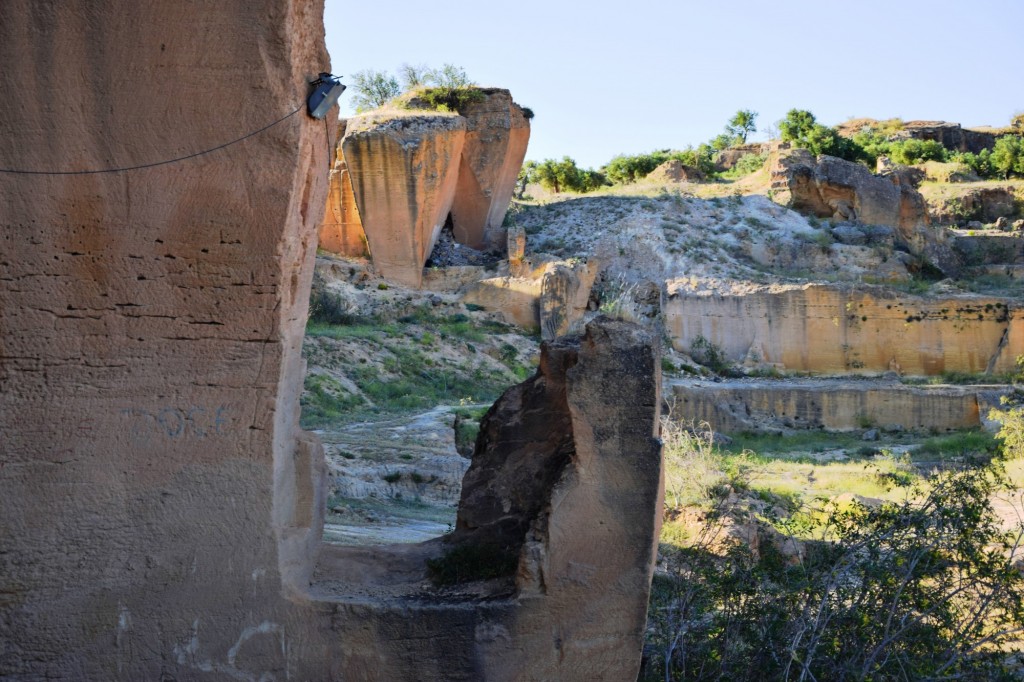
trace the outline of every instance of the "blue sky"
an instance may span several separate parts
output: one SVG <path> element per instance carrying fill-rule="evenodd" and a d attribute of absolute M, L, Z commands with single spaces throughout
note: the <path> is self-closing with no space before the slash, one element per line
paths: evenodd
<path fill-rule="evenodd" d="M 837 2 L 833 0 L 720 1 L 690 0 L 633 0 L 629 2 L 534 0 L 512 2 L 383 0 L 362 3 L 326 0 L 325 24 L 333 71 L 344 76 L 368 68 L 395 71 L 402 64 L 460 64 L 479 85 L 509 88 L 517 102 L 535 110 L 528 159 L 570 156 L 582 165 L 597 167 L 617 154 L 696 144 L 719 134 L 728 118 L 739 109 L 755 109 L 761 129 L 782 118 L 790 108 L 810 109 L 822 123 L 833 125 L 854 116 L 955 121 L 968 125 L 1005 125 L 1013 113 L 1024 110 L 1024 0 L 974 0 L 970 2 L 907 0 Z M 347 94 L 342 97 L 342 116 L 351 114 Z"/>

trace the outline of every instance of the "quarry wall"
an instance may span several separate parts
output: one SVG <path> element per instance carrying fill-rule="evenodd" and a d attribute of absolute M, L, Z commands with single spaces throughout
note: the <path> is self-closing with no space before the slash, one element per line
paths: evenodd
<path fill-rule="evenodd" d="M 688 351 L 699 336 L 720 348 L 731 361 L 774 365 L 784 370 L 829 373 L 878 373 L 890 371 L 911 375 L 937 375 L 945 371 L 1006 373 L 1014 370 L 1016 357 L 1024 353 L 1024 313 L 1015 301 L 981 296 L 955 296 L 926 299 L 877 287 L 857 287 L 821 284 L 757 286 L 734 291 L 694 290 L 686 280 L 669 281 L 664 309 L 666 327 L 676 347 Z"/>

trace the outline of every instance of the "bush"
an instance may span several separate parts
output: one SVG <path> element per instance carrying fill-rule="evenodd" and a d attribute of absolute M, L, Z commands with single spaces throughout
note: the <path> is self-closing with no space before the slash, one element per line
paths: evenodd
<path fill-rule="evenodd" d="M 535 162 L 528 162 L 523 168 L 526 173 L 525 178 L 530 181 L 538 182 L 544 187 L 556 193 L 566 190 L 583 193 L 593 191 L 606 184 L 605 176 L 600 172 L 589 169 L 580 169 L 572 158 L 565 156 L 561 160 L 547 159 L 539 163 Z"/>
<path fill-rule="evenodd" d="M 656 582 L 651 598 L 649 648 L 658 657 L 648 659 L 648 680 L 922 680 L 926 679 L 1017 680 L 1009 655 L 1024 624 L 1024 577 L 1013 564 L 1017 547 L 1002 529 L 989 501 L 1002 482 L 992 470 L 973 470 L 933 477 L 927 494 L 923 489 L 906 501 L 869 508 L 856 502 L 844 508 L 833 506 L 826 512 L 827 540 L 806 544 L 802 561 L 789 560 L 766 535 L 754 553 L 747 544 L 730 543 L 725 550 L 713 523 L 707 524 L 694 545 L 677 552 L 669 575 Z"/>
<path fill-rule="evenodd" d="M 691 343 L 689 352 L 692 358 L 701 364 L 718 374 L 727 375 L 731 373 L 731 364 L 727 359 L 723 350 L 718 346 L 707 339 L 703 335 L 698 335 Z"/>
<path fill-rule="evenodd" d="M 888 152 L 892 161 L 899 164 L 910 165 L 921 163 L 927 161 L 945 161 L 947 157 L 947 151 L 939 142 L 932 140 L 909 139 L 890 143 Z"/>

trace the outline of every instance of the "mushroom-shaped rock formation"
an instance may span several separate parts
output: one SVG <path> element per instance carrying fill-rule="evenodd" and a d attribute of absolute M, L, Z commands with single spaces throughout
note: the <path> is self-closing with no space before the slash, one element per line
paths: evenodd
<path fill-rule="evenodd" d="M 530 124 L 522 108 L 514 102 L 508 89 L 481 89 L 484 98 L 465 106 L 459 111 L 467 120 L 466 142 L 463 148 L 455 197 L 452 207 L 453 232 L 457 241 L 479 250 L 502 243 L 502 223 L 514 190 L 517 176 L 525 157 L 530 134 Z"/>
<path fill-rule="evenodd" d="M 466 119 L 453 114 L 417 111 L 368 114 L 349 119 L 341 146 L 345 166 L 351 185 L 353 197 L 375 267 L 381 275 L 405 285 L 419 287 L 422 280 L 422 269 L 433 248 L 451 208 L 457 181 L 460 156 L 465 139 Z"/>

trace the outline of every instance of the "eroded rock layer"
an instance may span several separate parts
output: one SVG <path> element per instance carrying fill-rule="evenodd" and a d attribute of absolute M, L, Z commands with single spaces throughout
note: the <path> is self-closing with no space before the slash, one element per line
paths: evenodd
<path fill-rule="evenodd" d="M 926 432 L 975 428 L 982 426 L 990 409 L 999 405 L 999 399 L 1008 389 L 994 386 L 909 386 L 896 381 L 854 381 L 805 379 L 780 381 L 732 380 L 719 383 L 695 381 L 676 381 L 669 391 L 674 400 L 674 414 L 684 421 L 707 422 L 715 432 L 729 433 L 786 429 L 823 429 L 845 431 L 875 427 Z"/>
<path fill-rule="evenodd" d="M 920 181 L 912 172 L 892 172 L 885 175 L 876 175 L 860 164 L 824 155 L 816 157 L 805 149 L 780 149 L 772 153 L 770 168 L 773 200 L 803 213 L 839 221 L 855 221 L 868 225 L 883 225 L 895 228 L 899 243 L 912 253 L 948 275 L 957 275 L 961 266 L 958 256 L 952 249 L 944 232 L 929 227 L 929 217 L 925 201 L 914 183 Z"/>
<path fill-rule="evenodd" d="M 730 361 L 774 365 L 785 370 L 838 373 L 876 373 L 890 371 L 912 375 L 937 375 L 945 371 L 1006 373 L 1013 370 L 1016 357 L 1024 353 L 1024 312 L 1017 301 L 978 296 L 925 299 L 873 287 L 856 288 L 833 285 L 794 285 L 758 286 L 736 291 L 694 290 L 685 279 L 668 282 L 668 298 L 665 304 L 665 322 L 676 347 L 690 351 L 700 336 L 721 350 Z"/>

